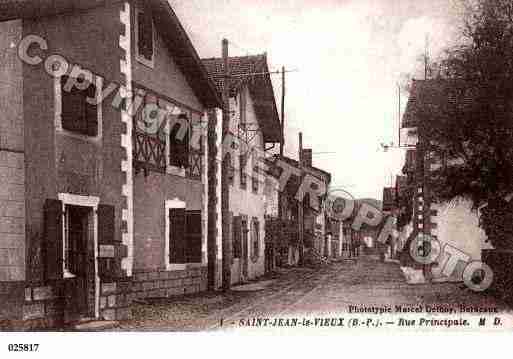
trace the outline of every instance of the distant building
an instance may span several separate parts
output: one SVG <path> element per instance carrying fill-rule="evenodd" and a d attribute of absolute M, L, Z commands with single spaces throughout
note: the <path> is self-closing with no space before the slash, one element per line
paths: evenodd
<path fill-rule="evenodd" d="M 387 187 L 383 189 L 382 204 L 382 211 L 383 215 L 388 215 L 395 214 L 397 210 L 397 192 L 395 187 Z"/>
<path fill-rule="evenodd" d="M 310 206 L 310 201 L 306 195 L 302 203 L 295 198 L 300 185 L 300 178 L 292 175 L 280 197 L 282 209 L 281 218 L 271 218 L 268 222 L 278 234 L 274 236 L 277 261 L 277 265 L 298 265 L 300 248 L 299 237 L 299 206 L 303 205 L 303 214 L 304 252 L 315 257 L 328 257 L 339 256 L 341 246 L 339 242 L 341 230 L 341 224 L 327 218 L 322 205 L 326 198 L 325 196 L 319 198 L 320 207 L 316 210 Z M 304 156 L 304 162 L 303 171 L 321 181 L 327 190 L 331 182 L 331 174 L 311 165 L 311 157 Z M 300 168 L 298 161 L 285 156 L 275 155 L 273 161 L 283 161 L 296 168 Z"/>
<path fill-rule="evenodd" d="M 231 78 L 229 90 L 230 132 L 239 140 L 240 146 L 229 158 L 231 170 L 230 179 L 229 208 L 232 216 L 231 225 L 231 284 L 244 282 L 264 275 L 266 267 L 270 270 L 273 247 L 266 244 L 265 219 L 267 200 L 265 189 L 267 175 L 257 176 L 258 164 L 255 163 L 257 154 L 265 154 L 266 150 L 281 140 L 281 129 L 266 54 L 228 58 Z M 202 59 L 211 79 L 215 82 L 220 94 L 223 88 L 223 78 L 224 64 L 222 58 Z"/>

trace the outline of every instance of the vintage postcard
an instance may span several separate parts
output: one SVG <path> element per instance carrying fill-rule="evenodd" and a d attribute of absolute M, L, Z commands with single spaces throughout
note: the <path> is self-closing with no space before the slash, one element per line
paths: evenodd
<path fill-rule="evenodd" d="M 513 332 L 513 47 L 513 3 L 509 0 L 301 0 L 279 1 L 232 0 L 0 0 L 0 330 L 5 333 L 62 332 L 96 333 L 159 332 L 318 334 L 322 333 Z M 38 352 L 40 345 L 28 340 L 5 343 L 5 352 Z"/>

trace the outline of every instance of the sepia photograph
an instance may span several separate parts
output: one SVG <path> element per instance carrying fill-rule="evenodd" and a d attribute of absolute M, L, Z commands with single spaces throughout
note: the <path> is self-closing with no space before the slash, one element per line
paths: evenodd
<path fill-rule="evenodd" d="M 165 333 L 170 340 L 183 333 L 261 336 L 266 333 L 349 336 L 353 333 L 509 333 L 513 332 L 513 28 L 513 1 L 507 0 L 0 0 L 0 328 L 3 353 L 40 352 L 45 345 L 37 334 L 82 336 L 137 333 L 131 345 L 143 342 L 144 333 Z M 23 339 L 9 340 L 17 332 Z"/>

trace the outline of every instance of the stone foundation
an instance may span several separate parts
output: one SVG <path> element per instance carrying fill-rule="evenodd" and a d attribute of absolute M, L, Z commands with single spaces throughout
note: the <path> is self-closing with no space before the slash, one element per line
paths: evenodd
<path fill-rule="evenodd" d="M 129 280 L 119 281 L 120 282 L 104 283 L 101 285 L 100 296 L 100 319 L 111 321 L 116 320 L 128 320 L 130 317 L 130 307 L 134 297 L 131 293 L 132 284 Z"/>
<path fill-rule="evenodd" d="M 202 292 L 207 290 L 207 267 L 202 267 L 176 271 L 168 271 L 164 270 L 137 272 L 132 277 L 101 283 L 99 303 L 99 319 L 111 321 L 116 320 L 120 321 L 130 319 L 131 312 L 130 308 L 134 300 L 148 298 L 162 298 Z M 0 330 L 34 330 L 61 327 L 65 324 L 64 299 L 63 280 L 49 285 L 42 285 L 26 286 L 25 282 L 0 282 L 0 300 L 3 304 L 0 308 Z"/>
<path fill-rule="evenodd" d="M 155 298 L 168 297 L 201 292 L 207 290 L 207 267 L 195 268 L 178 271 L 169 271 L 163 270 L 148 272 L 136 272 L 132 278 L 132 295 L 134 299 Z"/>
<path fill-rule="evenodd" d="M 14 330 L 19 331 L 44 329 L 62 327 L 66 324 L 65 313 L 65 303 L 64 280 L 48 285 L 34 285 L 27 288 L 25 282 L 0 282 L 0 299 L 4 304 L 0 310 L 0 330 Z M 130 318 L 130 307 L 133 298 L 130 293 L 132 283 L 127 279 L 114 282 L 101 284 L 100 295 L 100 319 L 111 320 L 126 320 Z"/>

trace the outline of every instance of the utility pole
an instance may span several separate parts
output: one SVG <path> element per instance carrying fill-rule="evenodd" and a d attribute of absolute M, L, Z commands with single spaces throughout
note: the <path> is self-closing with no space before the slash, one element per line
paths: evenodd
<path fill-rule="evenodd" d="M 281 125 L 280 148 L 280 159 L 284 154 L 285 136 L 284 132 L 285 124 L 285 75 L 286 71 L 284 65 L 281 72 L 282 76 L 282 84 L 281 107 Z M 283 204 L 284 196 L 282 192 L 278 190 L 278 220 L 281 225 L 283 218 Z M 272 269 L 274 270 L 275 265 L 276 261 L 276 255 L 278 248 L 279 243 L 273 242 L 272 257 Z M 283 240 L 283 230 L 284 226 L 280 225 L 280 234 L 279 241 Z"/>
<path fill-rule="evenodd" d="M 304 265 L 304 217 L 303 198 L 303 194 L 301 191 L 300 195 L 300 199 L 298 202 L 298 226 L 299 226 L 298 230 L 299 254 L 299 265 L 302 266 Z M 300 181 L 302 181 L 304 172 L 303 167 L 303 140 L 302 131 L 299 134 L 299 167 L 301 172 L 301 176 Z M 302 191 L 301 185 L 300 190 Z"/>
<path fill-rule="evenodd" d="M 228 291 L 231 286 L 231 238 L 229 204 L 229 154 L 225 146 L 222 146 L 222 162 L 221 185 L 221 205 L 222 227 L 222 280 L 223 290 Z M 222 143 L 224 144 L 227 136 L 229 132 L 230 120 L 229 99 L 230 83 L 229 54 L 228 43 L 228 39 L 223 39 L 222 44 L 222 52 L 224 68 L 223 69 L 223 83 L 222 100 L 223 104 L 222 129 Z"/>
<path fill-rule="evenodd" d="M 285 68 L 283 65 L 282 70 L 282 84 L 281 107 L 281 125 L 280 148 L 280 158 L 282 158 L 284 154 L 284 147 L 285 137 L 284 133 L 285 121 Z M 278 219 L 280 224 L 282 223 L 283 217 L 283 203 L 285 196 L 281 191 L 278 191 Z M 273 243 L 273 268 L 274 264 L 275 258 L 279 243 Z M 284 232 L 283 234 L 284 226 L 280 225 L 280 232 L 281 234 L 279 240 L 280 241 L 284 240 Z"/>
<path fill-rule="evenodd" d="M 399 84 L 397 84 L 398 90 L 398 147 L 401 148 L 401 89 Z"/>
<path fill-rule="evenodd" d="M 424 79 L 427 80 L 428 78 L 428 74 L 429 66 L 428 62 L 429 58 L 429 36 L 426 32 L 425 39 L 425 45 L 424 64 L 425 75 Z"/>
<path fill-rule="evenodd" d="M 280 156 L 284 155 L 285 136 L 284 132 L 285 126 L 285 90 L 286 92 L 285 85 L 285 68 L 283 65 L 282 70 L 282 86 L 281 107 L 281 133 L 280 152 Z"/>

